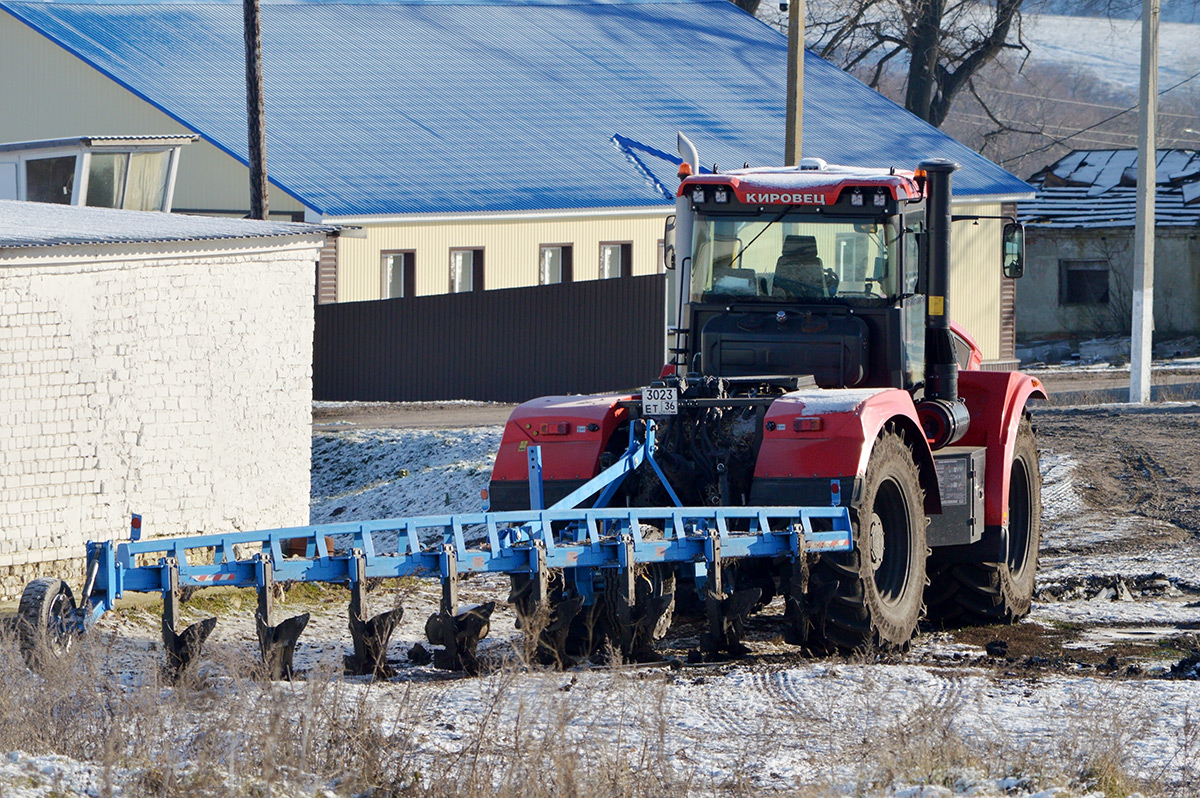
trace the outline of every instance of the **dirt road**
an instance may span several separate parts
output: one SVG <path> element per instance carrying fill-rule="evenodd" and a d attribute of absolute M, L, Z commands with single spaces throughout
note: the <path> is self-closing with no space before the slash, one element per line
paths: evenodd
<path fill-rule="evenodd" d="M 1117 674 L 1140 675 L 1150 663 L 1177 660 L 1200 648 L 1200 447 L 1200 403 L 1184 405 L 1115 406 L 1043 408 L 1034 411 L 1047 488 L 1036 603 L 1030 621 L 1017 626 L 959 630 L 952 635 L 957 642 L 981 645 L 999 639 L 1008 645 L 999 665 L 1072 670 L 1089 666 Z"/>

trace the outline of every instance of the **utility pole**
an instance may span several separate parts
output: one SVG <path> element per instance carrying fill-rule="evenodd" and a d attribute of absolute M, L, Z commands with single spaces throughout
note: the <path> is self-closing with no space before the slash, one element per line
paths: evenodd
<path fill-rule="evenodd" d="M 268 216 L 268 191 L 266 166 L 265 111 L 263 95 L 262 56 L 262 45 L 259 0 L 243 0 L 248 129 L 248 160 L 250 183 L 250 216 L 255 219 L 266 220 Z"/>
<path fill-rule="evenodd" d="M 805 21 L 805 0 L 790 0 L 787 6 L 789 12 L 787 98 L 786 125 L 785 165 L 795 166 L 801 157 L 803 118 L 804 45 Z"/>
<path fill-rule="evenodd" d="M 1140 106 L 1136 218 L 1134 250 L 1134 273 L 1132 306 L 1130 380 L 1129 403 L 1142 404 L 1151 400 L 1150 378 L 1152 353 L 1156 178 L 1156 131 L 1158 68 L 1158 36 L 1160 0 L 1143 0 L 1141 52 Z"/>

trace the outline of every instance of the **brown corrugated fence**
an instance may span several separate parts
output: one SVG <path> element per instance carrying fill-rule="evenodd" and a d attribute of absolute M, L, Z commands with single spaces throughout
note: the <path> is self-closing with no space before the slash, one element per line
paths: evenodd
<path fill-rule="evenodd" d="M 658 376 L 664 361 L 665 311 L 665 277 L 647 276 L 457 294 L 317 305 L 314 347 L 314 398 L 318 400 L 398 401 L 464 399 L 517 402 L 544 395 L 617 391 L 642 386 Z"/>

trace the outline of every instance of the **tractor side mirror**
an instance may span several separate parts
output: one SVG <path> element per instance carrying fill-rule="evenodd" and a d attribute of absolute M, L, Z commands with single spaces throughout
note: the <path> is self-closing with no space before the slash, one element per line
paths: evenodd
<path fill-rule="evenodd" d="M 663 238 L 663 265 L 666 270 L 675 270 L 676 248 L 675 234 L 676 228 L 676 216 L 672 215 L 666 217 Z"/>
<path fill-rule="evenodd" d="M 1002 266 L 1004 276 L 1011 279 L 1019 278 L 1023 275 L 1025 266 L 1025 251 L 1023 226 L 1016 222 L 1010 222 L 1005 224 L 1003 231 Z"/>

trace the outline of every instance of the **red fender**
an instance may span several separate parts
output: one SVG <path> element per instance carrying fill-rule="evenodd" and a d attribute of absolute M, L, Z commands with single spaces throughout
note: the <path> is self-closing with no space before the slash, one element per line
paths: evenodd
<path fill-rule="evenodd" d="M 975 339 L 962 327 L 952 320 L 950 322 L 950 328 L 952 335 L 960 339 L 969 352 L 966 365 L 960 362 L 960 370 L 979 370 L 982 365 L 982 351 Z"/>
<path fill-rule="evenodd" d="M 628 418 L 628 411 L 616 403 L 631 398 L 627 393 L 602 396 L 552 396 L 535 399 L 515 407 L 506 425 L 492 472 L 492 481 L 514 480 L 523 482 L 528 480 L 527 448 L 531 445 L 543 445 L 543 479 L 548 480 L 587 480 L 599 473 L 599 460 L 609 440 L 620 424 Z"/>
<path fill-rule="evenodd" d="M 971 421 L 967 434 L 956 444 L 963 446 L 986 446 L 985 513 L 985 525 L 1008 525 L 1009 480 L 1017 432 L 1025 405 L 1031 397 L 1049 398 L 1040 380 L 1019 372 L 961 371 L 958 378 L 959 395 L 965 402 L 970 413 Z"/>
<path fill-rule="evenodd" d="M 905 430 L 920 472 L 927 514 L 941 512 L 940 497 L 932 454 L 926 441 L 910 394 L 901 389 L 823 389 L 811 388 L 785 394 L 770 405 L 765 418 L 766 428 L 756 464 L 755 478 L 839 478 L 864 476 L 874 441 L 887 423 L 892 422 Z"/>

